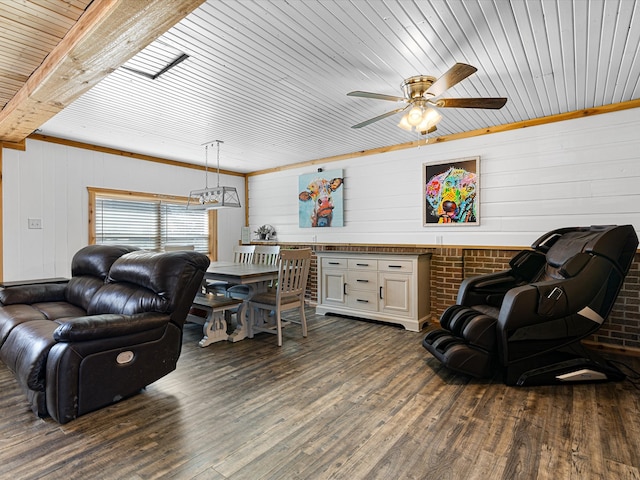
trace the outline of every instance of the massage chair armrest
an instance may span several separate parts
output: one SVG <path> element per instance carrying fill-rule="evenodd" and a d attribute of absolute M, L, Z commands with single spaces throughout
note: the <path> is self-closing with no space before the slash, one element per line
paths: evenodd
<path fill-rule="evenodd" d="M 499 314 L 497 326 L 499 331 L 506 332 L 513 332 L 519 328 L 542 322 L 544 319 L 538 314 L 539 292 L 535 283 L 512 288 L 505 296 Z"/>
<path fill-rule="evenodd" d="M 603 288 L 602 284 L 594 279 L 607 278 L 612 270 L 611 264 L 601 257 L 595 257 L 585 254 L 578 254 L 563 264 L 559 272 L 569 278 L 564 278 L 541 281 L 519 286 L 507 292 L 502 303 L 499 316 L 499 327 L 508 330 L 512 330 L 537 323 L 541 323 L 572 315 L 593 302 Z"/>
<path fill-rule="evenodd" d="M 499 306 L 506 292 L 517 286 L 517 280 L 511 273 L 511 271 L 500 272 L 482 275 L 465 279 L 461 284 L 459 289 L 456 303 L 459 305 L 470 306 L 481 304 Z"/>
<path fill-rule="evenodd" d="M 166 314 L 154 312 L 147 312 L 132 315 L 112 314 L 103 314 L 79 317 L 71 319 L 62 319 L 57 321 L 60 325 L 54 332 L 54 339 L 59 342 L 78 342 L 123 336 L 152 330 L 167 325 L 170 321 L 170 317 Z"/>
<path fill-rule="evenodd" d="M 556 280 L 535 283 L 515 288 L 509 291 L 505 297 L 499 313 L 496 328 L 497 337 L 502 364 L 506 366 L 563 346 L 585 337 L 596 331 L 601 323 L 588 316 L 576 314 L 587 306 L 599 296 L 602 285 L 595 282 L 586 285 L 583 279 L 570 278 L 572 279 Z"/>
<path fill-rule="evenodd" d="M 532 324 L 541 323 L 570 316 L 592 303 L 599 295 L 603 287 L 599 282 L 587 281 L 582 277 L 573 277 L 565 279 L 537 282 L 512 289 L 506 294 L 500 311 L 498 323 L 500 329 L 512 331 Z M 592 266 L 587 279 L 604 278 L 607 274 L 607 266 L 596 261 Z"/>
<path fill-rule="evenodd" d="M 48 302 L 65 301 L 65 295 L 66 283 L 35 283 L 5 288 L 0 290 L 0 303 L 5 305 L 16 304 L 29 304 Z"/>
<path fill-rule="evenodd" d="M 538 252 L 525 250 L 516 254 L 509 262 L 510 269 L 505 271 L 481 275 L 464 280 L 460 287 L 457 299 L 457 304 L 466 306 L 481 305 L 488 305 L 500 308 L 505 294 L 511 289 L 527 283 L 539 275 L 545 264 L 545 257 Z"/>

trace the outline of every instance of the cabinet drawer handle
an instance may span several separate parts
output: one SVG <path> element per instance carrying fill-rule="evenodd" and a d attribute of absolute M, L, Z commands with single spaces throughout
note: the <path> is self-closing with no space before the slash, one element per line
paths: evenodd
<path fill-rule="evenodd" d="M 333 262 L 329 261 L 328 264 L 333 265 L 340 265 L 340 262 Z"/>
<path fill-rule="evenodd" d="M 364 303 L 369 303 L 369 301 L 367 300 L 361 299 L 357 299 L 357 302 Z"/>
<path fill-rule="evenodd" d="M 367 263 L 358 263 L 355 265 L 363 267 L 367 267 L 370 265 Z"/>
<path fill-rule="evenodd" d="M 402 265 L 388 265 L 389 268 L 402 268 Z"/>
<path fill-rule="evenodd" d="M 362 279 L 358 279 L 355 281 L 363 283 L 368 283 L 369 281 L 370 280 Z"/>

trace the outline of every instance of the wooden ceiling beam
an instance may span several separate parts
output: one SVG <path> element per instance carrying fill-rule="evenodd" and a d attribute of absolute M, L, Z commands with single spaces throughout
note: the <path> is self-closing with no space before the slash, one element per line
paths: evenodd
<path fill-rule="evenodd" d="M 18 144 L 43 124 L 189 14 L 206 0 L 103 0 L 92 2 L 78 21 L 29 78 L 25 84 L 0 112 L 0 142 Z"/>

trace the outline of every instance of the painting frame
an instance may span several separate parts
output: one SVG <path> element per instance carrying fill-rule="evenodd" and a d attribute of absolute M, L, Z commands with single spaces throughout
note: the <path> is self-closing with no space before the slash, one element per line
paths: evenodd
<path fill-rule="evenodd" d="M 324 170 L 320 169 L 316 172 L 298 175 L 298 215 L 300 228 L 327 228 L 344 226 L 344 178 L 343 169 Z"/>
<path fill-rule="evenodd" d="M 472 156 L 445 161 L 434 161 L 422 163 L 422 184 L 423 226 L 427 227 L 434 226 L 480 226 L 480 156 Z"/>

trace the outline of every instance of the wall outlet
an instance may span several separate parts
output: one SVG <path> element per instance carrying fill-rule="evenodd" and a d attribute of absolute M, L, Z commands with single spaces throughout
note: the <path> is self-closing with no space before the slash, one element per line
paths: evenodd
<path fill-rule="evenodd" d="M 42 221 L 41 219 L 37 219 L 29 218 L 28 221 L 28 228 L 31 229 L 42 229 Z"/>

